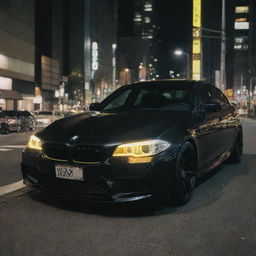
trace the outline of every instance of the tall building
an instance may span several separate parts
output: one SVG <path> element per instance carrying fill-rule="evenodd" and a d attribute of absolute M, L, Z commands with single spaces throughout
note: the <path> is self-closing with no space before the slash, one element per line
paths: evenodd
<path fill-rule="evenodd" d="M 67 1 L 68 11 L 68 71 L 69 73 L 67 89 L 70 98 L 73 104 L 81 105 L 88 104 L 95 101 L 99 101 L 115 89 L 116 75 L 116 26 L 117 4 L 116 0 L 93 1 L 91 0 L 77 0 L 75 1 Z M 102 15 L 102 10 L 104 10 L 104 15 Z"/>
<path fill-rule="evenodd" d="M 141 80 L 152 79 L 158 78 L 157 69 L 158 71 L 158 33 L 159 29 L 156 6 L 154 0 L 134 0 L 128 3 L 126 2 L 119 1 L 119 31 L 118 43 L 119 73 L 119 84 L 121 85 Z M 129 15 L 124 16 L 124 13 L 129 13 Z"/>
<path fill-rule="evenodd" d="M 209 82 L 219 88 L 221 87 L 220 83 L 221 55 L 221 40 L 222 18 L 222 0 L 211 0 L 207 1 L 202 1 L 202 21 L 200 33 L 201 41 L 201 79 Z M 226 1 L 226 17 L 225 21 L 226 25 L 225 33 L 226 37 L 226 63 L 225 67 L 226 69 L 225 79 L 226 83 L 226 88 L 233 88 L 234 72 L 234 43 L 233 45 L 234 38 L 234 34 L 233 25 L 234 15 L 232 11 L 229 11 L 234 9 L 234 1 Z"/>
<path fill-rule="evenodd" d="M 235 76 L 234 85 L 235 91 L 243 89 L 243 85 L 249 90 L 250 83 L 250 79 L 256 75 L 256 56 L 255 52 L 256 48 L 256 25 L 255 20 L 256 18 L 255 5 L 254 1 L 250 0 L 236 0 L 234 10 L 235 14 L 234 27 L 235 39 L 234 37 L 235 64 L 234 68 L 235 72 Z"/>
<path fill-rule="evenodd" d="M 65 1 L 63 0 L 35 0 L 35 30 L 36 58 L 35 78 L 36 84 L 36 100 L 35 109 L 50 110 L 57 106 L 59 102 L 55 95 L 56 91 L 60 91 L 60 88 L 65 79 L 62 79 L 65 75 L 63 68 L 64 50 L 63 41 L 64 43 L 64 19 L 65 11 L 64 13 Z"/>
<path fill-rule="evenodd" d="M 74 1 L 62 0 L 37 0 L 36 5 L 36 91 L 38 100 L 37 108 L 44 109 L 52 109 L 56 108 L 65 109 L 65 105 L 73 106 L 79 108 L 89 104 L 95 101 L 99 101 L 115 89 L 116 73 L 116 62 L 115 58 L 116 42 L 116 0 L 97 1 L 87 0 L 78 0 Z M 103 16 L 101 10 L 105 10 Z"/>
<path fill-rule="evenodd" d="M 34 70 L 35 66 L 35 58 L 34 9 L 35 0 L 1 0 L 0 3 L 0 109 L 5 109 L 9 110 L 16 109 L 34 110 L 34 86 L 35 74 Z"/>
<path fill-rule="evenodd" d="M 141 63 L 140 68 L 142 71 L 140 75 L 140 79 L 150 79 L 157 78 L 158 46 L 158 32 L 160 28 L 158 24 L 157 14 L 156 10 L 155 1 L 153 0 L 147 0 L 143 1 L 139 0 L 134 0 L 134 33 L 135 37 L 141 38 L 143 43 L 143 54 Z M 146 69 L 146 78 L 143 73 L 143 69 Z"/>

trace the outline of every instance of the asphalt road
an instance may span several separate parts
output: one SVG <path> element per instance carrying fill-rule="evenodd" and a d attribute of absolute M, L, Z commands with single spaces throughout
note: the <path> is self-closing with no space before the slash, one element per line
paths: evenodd
<path fill-rule="evenodd" d="M 234 165 L 223 165 L 202 180 L 195 190 L 192 200 L 184 206 L 178 208 L 171 206 L 152 208 L 138 208 L 131 205 L 123 206 L 92 205 L 66 200 L 57 199 L 38 191 L 31 191 L 23 195 L 21 190 L 0 199 L 0 255 L 8 256 L 25 255 L 50 256 L 96 255 L 141 256 L 145 255 L 210 256 L 256 256 L 256 138 L 255 134 L 256 128 L 256 120 L 243 119 L 245 145 L 243 159 L 241 163 Z M 1 162 L 3 157 L 0 151 Z"/>
<path fill-rule="evenodd" d="M 7 135 L 0 135 L 0 187 L 5 185 L 10 184 L 19 180 L 21 180 L 21 173 L 20 169 L 21 157 L 22 148 L 26 145 L 28 140 L 31 133 L 32 132 L 27 132 L 25 133 L 11 133 Z"/>

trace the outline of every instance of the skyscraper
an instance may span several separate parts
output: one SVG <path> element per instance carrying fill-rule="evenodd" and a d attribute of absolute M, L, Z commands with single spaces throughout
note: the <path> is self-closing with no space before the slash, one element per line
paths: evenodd
<path fill-rule="evenodd" d="M 15 109 L 20 109 L 33 110 L 34 106 L 34 82 L 35 74 L 34 70 L 35 66 L 35 51 L 34 28 L 34 6 L 35 2 L 34 0 L 20 1 L 8 0 L 10 1 L 0 1 L 0 109 L 6 109 L 10 110 Z"/>
<path fill-rule="evenodd" d="M 159 29 L 157 12 L 154 0 L 132 0 L 129 5 L 128 4 L 120 1 L 119 21 L 121 25 L 119 27 L 118 49 L 119 57 L 119 70 L 120 84 L 124 84 L 128 82 L 151 79 L 156 79 L 158 76 L 157 71 L 158 67 L 158 33 Z M 129 9 L 130 15 L 124 19 L 122 12 L 122 5 Z M 126 79 L 128 74 L 130 74 L 132 79 L 129 81 Z M 125 33 L 125 28 L 127 32 Z"/>

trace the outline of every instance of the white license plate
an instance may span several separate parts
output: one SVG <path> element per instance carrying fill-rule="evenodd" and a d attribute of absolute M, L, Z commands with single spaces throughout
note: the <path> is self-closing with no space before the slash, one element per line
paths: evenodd
<path fill-rule="evenodd" d="M 57 165 L 56 167 L 55 165 L 55 170 L 56 176 L 57 178 L 73 180 L 80 180 L 80 181 L 84 180 L 83 176 L 83 172 L 82 168 L 70 166 L 61 165 Z"/>

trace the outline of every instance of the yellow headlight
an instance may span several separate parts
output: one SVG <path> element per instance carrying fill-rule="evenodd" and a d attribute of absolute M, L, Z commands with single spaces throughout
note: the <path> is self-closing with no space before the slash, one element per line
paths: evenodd
<path fill-rule="evenodd" d="M 122 144 L 117 147 L 113 154 L 113 157 L 143 157 L 152 156 L 157 154 L 167 149 L 170 145 L 168 142 L 160 140 L 145 140 L 147 141 L 134 142 L 132 143 Z"/>
<path fill-rule="evenodd" d="M 32 149 L 40 151 L 42 150 L 42 142 L 39 138 L 34 135 L 31 135 L 29 139 L 29 141 L 27 147 L 30 149 Z"/>

